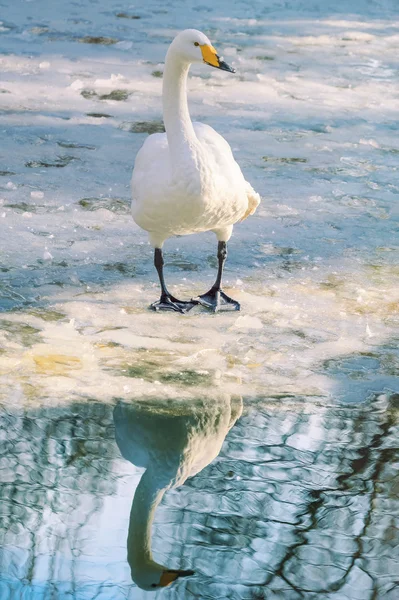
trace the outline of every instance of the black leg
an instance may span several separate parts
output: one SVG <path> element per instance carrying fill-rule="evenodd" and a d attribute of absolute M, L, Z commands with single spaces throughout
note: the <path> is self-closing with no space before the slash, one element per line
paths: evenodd
<path fill-rule="evenodd" d="M 221 284 L 224 266 L 227 256 L 227 242 L 218 242 L 218 250 L 217 254 L 218 260 L 218 271 L 216 281 L 210 290 L 205 294 L 201 295 L 193 300 L 196 301 L 205 307 L 211 309 L 214 313 L 223 308 L 240 311 L 240 304 L 225 294 L 222 289 Z"/>
<path fill-rule="evenodd" d="M 164 260 L 163 259 L 162 250 L 158 248 L 155 248 L 154 255 L 154 264 L 159 277 L 161 288 L 161 296 L 159 301 L 152 304 L 150 308 L 157 311 L 162 310 L 170 310 L 182 313 L 188 312 L 198 303 L 194 301 L 180 301 L 170 294 L 166 286 L 163 273 Z"/>

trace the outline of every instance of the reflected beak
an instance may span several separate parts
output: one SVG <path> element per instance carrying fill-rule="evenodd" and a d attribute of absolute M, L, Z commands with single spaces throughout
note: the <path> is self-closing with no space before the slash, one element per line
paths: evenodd
<path fill-rule="evenodd" d="M 194 575 L 196 573 L 192 570 L 179 570 L 178 573 L 178 577 L 185 577 Z"/>
<path fill-rule="evenodd" d="M 213 46 L 206 44 L 200 46 L 204 62 L 209 65 L 219 69 L 233 73 L 235 73 L 235 69 L 231 67 L 221 58 L 218 55 L 215 48 Z"/>
<path fill-rule="evenodd" d="M 177 579 L 181 577 L 185 577 L 190 576 L 195 574 L 195 572 L 191 570 L 165 570 L 161 576 L 160 585 L 161 587 L 165 587 L 171 584 Z"/>

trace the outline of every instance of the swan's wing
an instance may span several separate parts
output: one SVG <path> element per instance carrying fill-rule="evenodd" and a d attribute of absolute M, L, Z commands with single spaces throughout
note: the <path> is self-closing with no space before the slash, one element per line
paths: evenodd
<path fill-rule="evenodd" d="M 238 164 L 235 160 L 230 146 L 224 138 L 211 127 L 202 123 L 196 122 L 193 123 L 196 134 L 201 143 L 208 147 L 210 152 L 212 152 L 219 166 L 232 176 L 232 183 L 236 186 L 242 186 L 243 193 L 247 196 L 248 206 L 243 216 L 240 220 L 242 221 L 255 212 L 260 202 L 260 196 L 245 179 Z"/>

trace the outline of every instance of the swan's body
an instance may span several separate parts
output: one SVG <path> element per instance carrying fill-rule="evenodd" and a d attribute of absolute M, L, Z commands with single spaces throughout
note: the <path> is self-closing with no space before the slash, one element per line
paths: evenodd
<path fill-rule="evenodd" d="M 228 241 L 232 233 L 233 225 L 255 210 L 259 202 L 256 194 L 245 179 L 232 154 L 229 144 L 211 126 L 194 122 L 193 127 L 195 138 L 188 149 L 181 148 L 181 154 L 177 157 L 178 173 L 173 178 L 173 169 L 167 135 L 158 133 L 148 137 L 137 156 L 132 181 L 133 196 L 135 200 L 132 205 L 133 217 L 138 225 L 149 232 L 151 241 L 155 247 L 162 248 L 164 241 L 171 236 L 191 234 L 211 230 L 215 232 L 219 241 Z"/>
<path fill-rule="evenodd" d="M 191 122 L 187 102 L 187 76 L 191 62 L 205 62 L 221 69 L 232 71 L 218 56 L 205 35 L 195 30 L 185 30 L 174 39 L 167 54 L 163 79 L 163 111 L 166 134 L 150 134 L 137 155 L 132 178 L 132 214 L 135 222 L 149 233 L 150 240 L 156 251 L 155 264 L 160 275 L 163 297 L 153 308 L 168 308 L 174 310 L 182 310 L 184 303 L 178 301 L 166 302 L 165 297 L 172 298 L 167 290 L 160 273 L 163 265 L 161 250 L 166 239 L 173 236 L 189 234 L 211 230 L 216 234 L 220 248 L 230 239 L 234 224 L 254 213 L 260 201 L 260 197 L 245 179 L 227 141 L 210 126 Z M 204 295 L 197 300 L 205 305 L 210 304 Z M 231 301 L 235 308 L 240 308 L 237 302 Z M 157 265 L 157 249 L 159 259 Z"/>
<path fill-rule="evenodd" d="M 171 405 L 162 401 L 150 403 L 145 406 L 121 404 L 116 407 L 114 413 L 116 440 L 123 457 L 136 465 L 146 469 L 136 490 L 130 516 L 128 540 L 128 558 L 133 579 L 141 588 L 150 590 L 172 582 L 180 576 L 192 574 L 191 571 L 170 571 L 152 560 L 151 545 L 151 528 L 156 508 L 167 490 L 182 485 L 186 479 L 198 473 L 218 455 L 226 435 L 242 412 L 242 400 L 224 396 L 198 401 L 177 401 Z"/>

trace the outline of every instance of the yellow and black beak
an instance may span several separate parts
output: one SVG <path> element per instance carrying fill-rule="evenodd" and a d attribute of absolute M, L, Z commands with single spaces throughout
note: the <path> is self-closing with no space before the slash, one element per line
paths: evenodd
<path fill-rule="evenodd" d="M 219 69 L 233 73 L 235 73 L 235 69 L 231 67 L 224 61 L 219 57 L 214 47 L 208 44 L 204 44 L 200 46 L 204 62 L 209 65 Z"/>

